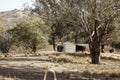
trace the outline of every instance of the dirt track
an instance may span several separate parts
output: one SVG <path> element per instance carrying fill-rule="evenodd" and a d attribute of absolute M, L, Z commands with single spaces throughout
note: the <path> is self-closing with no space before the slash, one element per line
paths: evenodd
<path fill-rule="evenodd" d="M 62 55 L 61 53 L 58 54 L 50 54 L 41 55 L 37 57 L 36 56 L 28 57 L 12 57 L 0 59 L 0 75 L 4 77 L 13 78 L 13 80 L 43 80 L 44 73 L 47 69 L 51 69 L 55 70 L 55 71 L 57 75 L 57 79 L 60 80 L 88 80 L 92 79 L 109 80 L 119 80 L 120 78 L 120 60 L 111 60 L 111 58 L 105 59 L 105 57 L 103 57 L 104 59 L 103 63 L 98 65 L 93 65 L 88 62 L 87 61 L 86 57 L 88 57 L 88 55 L 84 56 L 82 56 L 86 54 L 78 55 L 77 54 L 78 58 L 73 55 L 65 55 L 65 58 L 73 56 L 75 59 L 79 59 L 79 63 L 74 63 L 74 60 L 73 63 L 69 62 L 57 62 L 51 59 L 51 56 L 58 57 Z M 76 74 L 75 76 L 79 78 L 76 79 L 72 78 L 70 78 L 70 71 L 72 74 L 72 72 Z M 52 79 L 51 79 L 53 75 L 49 72 L 48 80 L 54 80 Z M 8 79 L 3 79 L 6 80 L 10 80 Z M 2 79 L 0 79 L 0 80 L 4 80 Z M 73 74 L 72 75 L 73 77 Z M 79 76 L 76 76 L 77 75 Z"/>

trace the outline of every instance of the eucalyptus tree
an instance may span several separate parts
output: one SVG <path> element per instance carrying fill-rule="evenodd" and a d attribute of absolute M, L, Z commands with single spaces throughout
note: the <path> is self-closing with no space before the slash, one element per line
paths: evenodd
<path fill-rule="evenodd" d="M 2 16 L 0 14 L 0 51 L 3 53 L 8 53 L 12 45 L 12 38 L 10 34 L 8 33 L 6 28 L 2 22 Z"/>
<path fill-rule="evenodd" d="M 43 14 L 44 18 L 48 18 L 45 20 L 50 20 L 50 23 L 54 24 L 57 20 L 61 20 L 64 23 L 72 24 L 74 29 L 77 31 L 78 29 L 78 33 L 80 30 L 88 40 L 88 42 L 90 50 L 91 57 L 91 61 L 93 64 L 97 64 L 101 61 L 99 61 L 100 53 L 100 44 L 101 46 L 102 42 L 108 40 L 106 39 L 109 39 L 104 37 L 109 37 L 116 28 L 118 26 L 114 24 L 116 21 L 119 16 L 120 18 L 120 0 L 85 0 L 36 0 L 36 9 L 40 15 Z M 52 28 L 54 34 L 54 30 L 58 28 Z M 52 25 L 53 27 L 55 26 L 53 25 Z M 106 40 L 103 40 L 104 39 Z"/>
<path fill-rule="evenodd" d="M 114 24 L 116 20 L 120 15 L 119 16 L 120 12 L 120 1 L 118 0 L 91 0 L 88 2 L 87 0 L 82 4 L 85 5 L 80 12 L 81 15 L 77 18 L 81 19 L 79 20 L 81 24 L 81 29 L 83 29 L 84 33 L 85 31 L 87 37 L 88 37 L 89 42 L 89 46 L 91 55 L 92 63 L 97 64 L 99 63 L 100 51 L 100 46 L 102 43 L 103 39 L 106 39 L 103 41 L 107 41 L 105 40 L 109 39 L 104 37 L 108 37 L 112 34 L 113 30 L 118 27 Z"/>
<path fill-rule="evenodd" d="M 36 12 L 38 12 L 42 19 L 44 19 L 46 23 L 50 25 L 51 27 L 51 37 L 53 45 L 54 51 L 55 49 L 55 47 L 56 41 L 60 41 L 61 42 L 65 41 L 70 40 L 70 39 L 74 33 L 73 29 L 74 30 L 80 30 L 78 29 L 73 28 L 74 25 L 70 22 L 70 19 L 73 19 L 70 17 L 74 17 L 73 16 L 70 12 L 70 9 L 67 9 L 68 7 L 67 8 L 68 4 L 67 6 L 68 2 L 66 5 L 66 1 L 62 0 L 64 1 L 56 0 L 36 0 L 36 8 L 33 10 Z M 68 20 L 69 20 L 69 21 L 65 21 Z"/>
<path fill-rule="evenodd" d="M 114 24 L 117 26 L 119 26 L 114 30 L 113 34 L 114 32 L 114 35 L 110 35 L 112 36 L 107 40 L 112 43 L 110 44 L 115 48 L 116 48 L 120 49 L 120 26 L 119 28 L 120 24 L 120 18 L 118 18 L 118 21 Z"/>
<path fill-rule="evenodd" d="M 33 17 L 29 17 L 31 18 L 28 18 L 24 20 L 19 23 L 13 28 L 8 31 L 13 37 L 13 39 L 16 45 L 23 45 L 21 46 L 25 47 L 26 50 L 30 49 L 34 52 L 37 52 L 35 51 L 39 48 L 43 48 L 48 42 L 49 31 L 49 27 L 45 24 L 43 20 L 38 18 Z"/>

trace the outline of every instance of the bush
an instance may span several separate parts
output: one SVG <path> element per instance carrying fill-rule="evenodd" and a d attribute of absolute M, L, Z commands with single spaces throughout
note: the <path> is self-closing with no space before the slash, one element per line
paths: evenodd
<path fill-rule="evenodd" d="M 37 52 L 35 51 L 39 48 L 42 48 L 46 45 L 48 41 L 48 37 L 49 31 L 50 31 L 48 26 L 46 25 L 45 24 L 41 19 L 35 18 L 30 18 L 23 20 L 23 21 L 16 25 L 13 29 L 9 30 L 9 31 L 12 35 L 14 39 L 14 41 L 15 41 L 17 45 L 21 46 L 21 45 L 25 47 L 26 51 L 27 50 L 31 49 L 33 52 Z"/>
<path fill-rule="evenodd" d="M 113 42 L 112 45 L 114 48 L 120 49 L 120 42 Z"/>
<path fill-rule="evenodd" d="M 8 53 L 12 45 L 12 39 L 11 35 L 6 32 L 2 32 L 0 35 L 0 49 L 2 53 Z"/>

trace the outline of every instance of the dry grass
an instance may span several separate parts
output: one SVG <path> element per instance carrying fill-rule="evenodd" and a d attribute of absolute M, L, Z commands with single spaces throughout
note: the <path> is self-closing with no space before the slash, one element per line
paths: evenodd
<path fill-rule="evenodd" d="M 49 57 L 51 60 L 52 61 L 60 63 L 74 63 L 81 64 L 87 62 L 88 64 L 89 60 L 89 55 L 87 54 L 71 53 L 58 53 L 60 54 L 56 53 L 58 54 L 49 55 Z"/>
<path fill-rule="evenodd" d="M 13 77 L 15 78 L 8 77 L 0 76 L 0 80 L 22 80 L 20 79 L 15 76 Z"/>
<path fill-rule="evenodd" d="M 83 73 L 81 75 L 90 79 L 91 78 L 100 78 L 100 80 L 107 80 L 107 76 L 108 78 L 108 80 L 109 80 L 110 77 L 111 79 L 112 80 L 112 78 L 116 80 L 120 79 L 120 55 L 118 54 L 109 54 L 111 53 L 102 54 L 101 64 L 96 65 L 90 64 L 90 59 L 89 54 L 75 53 L 69 53 L 71 54 L 65 53 L 61 53 L 56 55 L 55 54 L 51 55 L 49 55 L 49 57 L 51 60 L 56 62 L 59 63 L 65 64 L 65 63 L 70 65 L 68 66 L 67 67 L 67 68 L 72 70 L 73 69 L 78 69 L 76 70 L 81 72 L 79 73 Z M 116 78 L 118 79 L 115 79 Z"/>
<path fill-rule="evenodd" d="M 29 55 L 32 56 L 28 58 L 24 58 L 24 60 L 20 60 L 18 59 L 23 59 L 22 57 L 14 59 L 3 59 L 3 61 L 7 61 L 7 62 L 10 66 L 14 66 L 16 65 L 13 65 L 14 61 L 16 63 L 20 62 L 18 63 L 22 64 L 22 67 L 24 67 L 23 63 L 23 61 L 28 63 L 25 63 L 24 64 L 26 64 L 25 67 L 29 66 L 33 66 L 34 68 L 39 67 L 40 69 L 41 65 L 44 69 L 47 65 L 47 67 L 52 67 L 50 68 L 54 69 L 57 73 L 58 71 L 57 76 L 61 76 L 59 77 L 59 80 L 90 80 L 97 80 L 95 79 L 104 80 L 119 80 L 120 78 L 120 54 L 114 54 L 106 53 L 101 55 L 101 64 L 96 65 L 90 64 L 90 59 L 89 54 L 77 53 L 55 53 L 44 51 L 46 52 L 39 52 L 38 56 L 33 55 Z M 28 80 L 38 80 L 38 78 L 34 78 L 36 79 L 25 79 Z M 36 76 L 37 75 L 32 72 L 30 73 L 35 75 L 32 76 Z M 17 64 L 16 67 L 20 68 L 20 66 L 17 66 Z M 63 72 L 58 72 L 59 70 Z M 32 70 L 32 69 L 33 68 L 29 69 Z M 23 74 L 22 76 L 24 77 Z M 62 78 L 60 78 L 61 77 L 62 75 Z M 10 79 L 5 79 L 8 80 Z M 17 75 L 16 77 L 18 77 Z M 14 78 L 12 79 L 14 80 Z M 17 80 L 19 80 L 18 78 Z M 22 80 L 21 78 L 20 80 Z M 15 72 L 16 74 L 16 71 Z M 59 73 L 61 74 L 58 74 Z"/>

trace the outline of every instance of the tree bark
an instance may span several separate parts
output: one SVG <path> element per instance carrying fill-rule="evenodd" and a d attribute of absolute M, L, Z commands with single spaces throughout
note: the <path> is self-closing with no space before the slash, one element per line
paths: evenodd
<path fill-rule="evenodd" d="M 94 4 L 93 15 L 94 25 L 93 32 L 90 38 L 89 39 L 90 42 L 89 43 L 90 48 L 91 60 L 92 64 L 99 64 L 100 62 L 100 49 L 101 51 L 100 47 L 101 41 L 100 37 L 98 33 L 98 29 L 97 29 L 100 24 L 100 21 L 98 20 L 96 14 L 97 16 L 96 10 L 97 6 L 96 8 L 97 3 L 96 5 L 96 0 L 94 0 Z"/>
<path fill-rule="evenodd" d="M 52 38 L 53 50 L 57 50 L 54 48 L 56 47 L 55 42 L 55 37 L 53 35 Z"/>
<path fill-rule="evenodd" d="M 99 64 L 100 62 L 100 45 L 93 43 L 95 44 L 90 45 L 92 44 L 89 44 L 90 48 L 91 61 L 92 64 Z"/>
<path fill-rule="evenodd" d="M 79 43 L 78 42 L 78 36 L 76 32 L 75 37 L 75 44 Z"/>
<path fill-rule="evenodd" d="M 32 51 L 35 53 L 37 49 L 37 47 L 36 43 L 33 42 L 32 47 Z"/>
<path fill-rule="evenodd" d="M 101 52 L 104 53 L 104 46 L 106 45 L 103 45 L 105 44 L 101 45 Z"/>
<path fill-rule="evenodd" d="M 97 51 L 93 50 L 89 53 L 91 54 L 91 60 L 92 64 L 99 64 L 100 62 L 100 51 Z"/>

